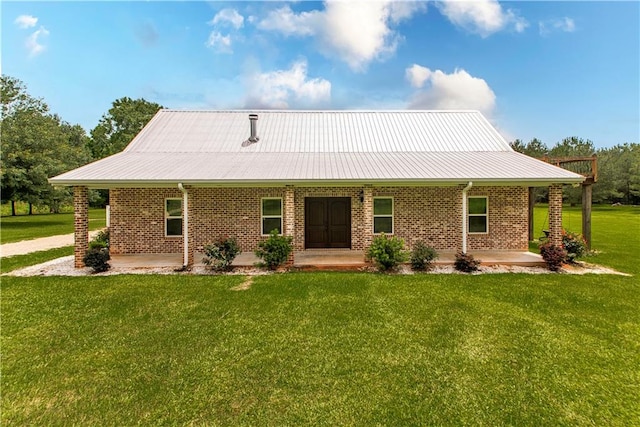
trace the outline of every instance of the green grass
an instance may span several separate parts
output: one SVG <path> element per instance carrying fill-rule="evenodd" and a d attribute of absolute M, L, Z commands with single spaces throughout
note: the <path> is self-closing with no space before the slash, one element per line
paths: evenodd
<path fill-rule="evenodd" d="M 15 203 L 16 211 L 16 215 L 28 215 L 29 207 L 28 203 L 19 201 Z M 0 206 L 0 215 L 3 217 L 11 215 L 11 206 L 10 202 L 3 202 Z M 50 213 L 49 206 L 39 206 L 33 205 L 33 214 L 46 214 Z M 61 213 L 73 213 L 73 205 L 68 206 L 63 206 L 59 209 Z"/>
<path fill-rule="evenodd" d="M 256 277 L 249 291 L 231 291 L 245 277 L 133 276 L 74 278 L 2 278 L 3 425 L 107 425 L 136 424 L 295 425 L 633 425 L 640 419 L 638 395 L 640 356 L 640 295 L 637 282 L 630 277 L 493 275 L 478 276 L 434 275 L 399 276 L 351 273 L 296 273 Z"/>
<path fill-rule="evenodd" d="M 73 233 L 74 229 L 74 213 L 62 213 L 60 214 L 42 214 L 1 217 L 1 243 L 8 243 L 63 234 Z M 89 209 L 89 229 L 93 230 L 105 227 L 105 221 L 106 213 L 105 209 Z"/>
<path fill-rule="evenodd" d="M 60 248 L 56 248 L 48 250 L 40 251 L 27 254 L 0 258 L 0 273 L 4 274 L 17 269 L 38 264 L 65 256 L 72 255 L 74 254 L 73 245 Z"/>
<path fill-rule="evenodd" d="M 2 425 L 118 425 L 127 424 L 288 425 L 638 425 L 640 376 L 640 285 L 636 277 L 589 275 L 425 275 L 403 276 L 357 273 L 294 273 L 254 277 L 249 291 L 230 290 L 248 278 L 241 276 L 148 276 L 1 278 Z M 594 247 L 602 252 L 591 260 L 637 275 L 638 208 L 599 208 L 594 211 Z M 580 227 L 579 210 L 568 209 L 564 219 Z"/>
<path fill-rule="evenodd" d="M 640 251 L 640 207 L 622 206 L 618 207 L 604 206 L 594 206 L 592 214 L 592 248 L 597 255 L 581 258 L 586 262 L 604 265 L 628 273 L 636 275 L 640 274 L 640 265 L 637 261 Z M 572 207 L 564 206 L 563 211 L 563 227 L 570 231 L 581 233 L 581 207 Z M 539 237 L 543 235 L 542 230 L 548 229 L 547 206 L 535 206 L 534 217 L 534 236 Z M 537 250 L 537 244 L 531 244 L 532 250 Z"/>

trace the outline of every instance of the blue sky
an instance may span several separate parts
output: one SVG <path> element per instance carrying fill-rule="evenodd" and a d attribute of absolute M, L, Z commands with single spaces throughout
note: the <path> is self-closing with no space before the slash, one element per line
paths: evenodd
<path fill-rule="evenodd" d="M 494 0 L 393 2 L 378 0 L 366 2 L 339 1 L 311 2 L 159 2 L 2 2 L 2 73 L 21 79 L 33 96 L 41 97 L 65 120 L 91 130 L 116 99 L 125 96 L 157 102 L 168 108 L 189 109 L 269 108 L 310 109 L 477 109 L 484 113 L 508 140 L 538 138 L 550 146 L 568 135 L 592 140 L 597 147 L 640 141 L 640 3 L 635 1 L 607 2 L 578 1 L 498 2 Z"/>

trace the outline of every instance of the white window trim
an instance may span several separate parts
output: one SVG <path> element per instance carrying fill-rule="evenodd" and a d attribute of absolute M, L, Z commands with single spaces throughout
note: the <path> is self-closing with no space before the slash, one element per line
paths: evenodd
<path fill-rule="evenodd" d="M 283 235 L 284 220 L 283 210 L 284 212 L 283 197 L 262 197 L 260 203 L 261 219 L 260 223 L 261 233 L 262 236 L 268 236 L 269 233 L 264 234 L 264 218 L 279 218 L 281 227 L 280 226 L 281 233 L 280 231 L 279 235 Z M 280 200 L 281 208 L 281 215 L 264 215 L 264 200 Z"/>
<path fill-rule="evenodd" d="M 167 219 L 181 219 L 184 226 L 184 209 L 183 202 L 182 198 L 164 198 L 164 217 L 165 215 L 164 221 L 165 237 L 170 238 L 179 238 L 183 237 L 183 231 L 181 228 L 181 233 L 178 235 L 168 235 L 167 230 Z M 180 201 L 182 215 L 178 216 L 172 216 L 168 215 L 167 204 L 168 200 L 175 200 Z"/>
<path fill-rule="evenodd" d="M 488 196 L 467 196 L 467 206 L 469 206 L 469 199 L 476 198 L 476 199 L 480 198 L 484 198 L 486 201 L 486 212 L 483 214 L 473 214 L 469 213 L 469 208 L 467 208 L 467 226 L 468 230 L 470 229 L 469 222 L 469 218 L 473 216 L 475 217 L 482 216 L 486 217 L 486 232 L 474 232 L 468 231 L 469 234 L 480 235 L 485 235 L 489 234 L 489 200 Z"/>
<path fill-rule="evenodd" d="M 377 233 L 375 231 L 375 218 L 378 217 L 382 218 L 383 217 L 391 217 L 391 221 L 392 229 L 390 233 L 384 233 L 388 235 L 393 235 L 395 230 L 395 199 L 391 196 L 374 196 L 372 199 L 372 213 L 373 217 L 372 224 L 372 231 L 374 235 L 379 235 L 383 232 Z M 391 215 L 386 214 L 384 215 L 375 215 L 375 199 L 391 199 L 392 205 L 392 210 Z"/>

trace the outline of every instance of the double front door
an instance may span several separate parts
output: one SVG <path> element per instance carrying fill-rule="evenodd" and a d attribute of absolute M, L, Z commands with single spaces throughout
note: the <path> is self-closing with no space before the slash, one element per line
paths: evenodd
<path fill-rule="evenodd" d="M 305 248 L 351 248 L 351 199 L 347 197 L 311 197 L 305 199 Z"/>

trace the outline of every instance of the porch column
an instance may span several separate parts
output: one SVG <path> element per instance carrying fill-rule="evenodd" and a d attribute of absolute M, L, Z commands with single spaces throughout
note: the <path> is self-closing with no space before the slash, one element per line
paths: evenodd
<path fill-rule="evenodd" d="M 560 245 L 562 242 L 562 184 L 552 184 L 549 188 L 549 203 L 548 207 L 549 227 L 550 232 L 549 237 L 550 242 L 555 245 Z"/>
<path fill-rule="evenodd" d="M 83 186 L 77 186 L 73 188 L 74 192 L 74 268 L 81 268 L 85 267 L 83 259 L 88 249 L 88 188 Z"/>
<path fill-rule="evenodd" d="M 363 215 L 364 235 L 362 239 L 363 245 L 363 249 L 365 250 L 371 245 L 373 236 L 373 190 L 372 186 L 368 185 L 363 188 Z"/>
<path fill-rule="evenodd" d="M 284 226 L 283 234 L 289 236 L 293 237 L 295 242 L 295 210 L 294 187 L 291 185 L 287 185 L 285 188 L 284 199 L 284 221 L 283 228 Z M 294 259 L 294 255 L 293 250 L 287 261 L 288 264 L 293 265 Z"/>

